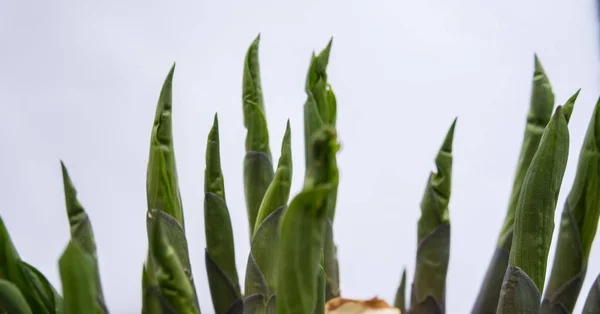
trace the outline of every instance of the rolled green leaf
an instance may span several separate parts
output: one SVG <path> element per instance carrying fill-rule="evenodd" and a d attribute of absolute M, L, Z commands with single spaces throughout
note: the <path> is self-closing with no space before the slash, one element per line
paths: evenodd
<path fill-rule="evenodd" d="M 146 263 L 143 268 L 142 275 L 142 314 L 162 314 L 162 309 L 160 301 L 159 301 L 162 297 L 155 278 L 154 273 L 153 263 Z"/>
<path fill-rule="evenodd" d="M 206 241 L 206 250 L 205 255 L 207 272 L 214 309 L 216 314 L 224 314 L 235 303 L 242 298 L 237 271 L 235 263 L 235 252 L 232 228 L 228 209 L 226 203 L 223 172 L 221 168 L 218 118 L 215 113 L 213 126 L 208 136 L 206 155 L 205 183 L 204 188 L 205 197 L 204 204 L 204 214 Z"/>
<path fill-rule="evenodd" d="M 595 314 L 600 312 L 600 275 L 598 275 L 592 285 L 590 289 L 583 309 L 582 314 Z"/>
<path fill-rule="evenodd" d="M 435 160 L 438 173 L 431 173 L 428 180 L 424 195 L 421 202 L 421 216 L 418 223 L 418 240 L 416 266 L 412 287 L 411 296 L 410 313 L 414 314 L 427 313 L 445 313 L 445 301 L 446 279 L 449 259 L 450 239 L 450 222 L 448 206 L 451 193 L 452 163 L 452 148 L 456 119 L 452 124 L 438 153 Z"/>
<path fill-rule="evenodd" d="M 97 287 L 94 261 L 92 256 L 88 253 L 76 242 L 70 241 L 61 257 L 59 261 L 59 265 L 64 301 L 65 314 L 96 313 L 103 313 L 97 302 Z"/>
<path fill-rule="evenodd" d="M 174 247 L 169 241 L 170 238 L 167 233 L 169 229 L 166 227 L 169 223 L 164 219 L 171 216 L 161 215 L 159 210 L 151 210 L 148 215 L 149 235 L 148 239 L 149 243 L 150 253 L 156 266 L 155 274 L 160 293 L 176 313 L 186 314 L 201 313 L 196 304 L 196 299 L 193 287 Z"/>
<path fill-rule="evenodd" d="M 281 155 L 279 159 L 276 173 L 264 196 L 259 209 L 255 223 L 254 232 L 258 229 L 263 220 L 273 212 L 282 206 L 287 205 L 290 193 L 293 170 L 291 144 L 291 133 L 289 119 L 287 122 L 286 129 L 282 143 L 281 151 Z"/>
<path fill-rule="evenodd" d="M 400 309 L 401 313 L 406 313 L 406 304 L 405 300 L 406 294 L 406 269 L 404 269 L 402 275 L 400 284 L 398 289 L 396 293 L 395 299 L 394 306 Z"/>
<path fill-rule="evenodd" d="M 157 105 L 155 118 L 152 130 L 149 159 L 146 180 L 148 209 L 160 209 L 159 214 L 164 218 L 165 226 L 165 232 L 179 259 L 183 266 L 185 272 L 196 295 L 185 232 L 184 215 L 180 195 L 173 143 L 172 124 L 172 85 L 175 63 L 170 70 L 163 84 Z M 153 286 L 157 285 L 155 274 L 150 271 L 156 268 L 149 265 L 152 261 L 149 255 L 146 262 L 147 284 Z M 157 304 L 156 300 L 152 301 L 148 300 L 142 304 Z M 152 297 L 154 294 L 144 294 L 144 297 Z M 197 297 L 195 297 L 197 307 L 199 307 Z"/>
<path fill-rule="evenodd" d="M 280 225 L 279 261 L 277 279 L 277 314 L 284 314 L 296 313 L 301 314 L 312 313 L 315 307 L 317 292 L 317 279 L 321 256 L 323 251 L 327 218 L 327 199 L 334 186 L 333 182 L 337 179 L 337 170 L 335 166 L 335 155 L 339 148 L 336 137 L 335 129 L 327 126 L 313 137 L 312 158 L 311 168 L 307 169 L 308 174 L 305 179 L 303 190 L 292 200 L 288 208 L 284 213 Z"/>
<path fill-rule="evenodd" d="M 596 105 L 594 113 L 591 119 L 579 157 L 577 171 L 573 186 L 565 203 L 560 226 L 556 251 L 552 270 L 548 284 L 545 291 L 540 313 L 571 313 L 575 306 L 586 274 L 588 260 L 594 238 L 596 234 L 600 212 L 600 99 Z"/>
<path fill-rule="evenodd" d="M 260 38 L 260 34 L 252 43 L 247 52 L 245 60 L 243 78 L 243 92 L 242 97 L 244 121 L 244 125 L 247 130 L 245 149 L 246 149 L 246 155 L 244 161 L 244 185 L 246 205 L 248 214 L 250 234 L 253 235 L 256 220 L 263 198 L 273 178 L 274 174 L 271 154 L 269 146 L 269 137 L 262 93 L 258 52 Z"/>
<path fill-rule="evenodd" d="M 325 49 L 318 55 L 313 54 L 306 82 L 305 91 L 307 95 L 307 99 L 304 105 L 304 124 L 305 146 L 305 157 L 306 169 L 310 168 L 314 154 L 312 152 L 312 137 L 326 125 L 335 128 L 336 122 L 337 105 L 336 98 L 327 80 L 327 72 L 326 72 L 333 40 L 330 40 Z M 333 223 L 334 219 L 337 195 L 338 179 L 333 180 L 334 187 L 328 200 L 328 217 Z M 337 171 L 337 161 L 334 161 L 332 170 Z"/>
<path fill-rule="evenodd" d="M 159 208 L 167 214 L 175 218 L 185 229 L 184 217 L 180 195 L 174 150 L 172 128 L 172 84 L 175 67 L 175 63 L 170 70 L 163 84 L 158 101 L 152 130 L 149 159 L 147 171 L 147 194 L 148 208 Z"/>
<path fill-rule="evenodd" d="M 23 274 L 27 277 L 33 288 L 41 298 L 43 302 L 51 313 L 64 313 L 63 299 L 56 290 L 42 273 L 34 267 L 21 260 L 20 265 Z M 108 313 L 108 310 L 103 302 L 98 302 L 98 306 L 102 309 L 104 313 Z"/>
<path fill-rule="evenodd" d="M 94 267 L 94 271 L 97 277 L 95 281 L 97 285 L 96 290 L 97 295 L 96 298 L 101 309 L 106 309 L 106 303 L 104 298 L 100 275 L 94 234 L 91 222 L 85 210 L 77 198 L 77 192 L 73 183 L 63 162 L 61 160 L 61 165 L 67 213 L 69 221 L 71 236 L 71 240 L 75 242 L 87 253 L 93 258 Z"/>
<path fill-rule="evenodd" d="M 326 292 L 326 277 L 324 268 L 321 265 L 318 269 L 317 284 L 317 298 L 314 309 L 313 314 L 325 314 Z"/>
<path fill-rule="evenodd" d="M 552 115 L 554 104 L 554 94 L 550 83 L 538 57 L 534 55 L 534 69 L 531 97 L 521 149 L 507 211 L 494 254 L 491 260 L 472 311 L 473 314 L 493 313 L 497 307 L 500 290 L 508 262 L 512 241 L 513 225 L 517 203 L 527 170 L 539 145 L 544 130 Z"/>
<path fill-rule="evenodd" d="M 502 285 L 497 311 L 499 313 L 521 313 L 513 310 L 519 306 L 529 309 L 539 309 L 540 299 L 535 299 L 543 289 L 546 272 L 546 265 L 554 227 L 554 212 L 568 158 L 569 146 L 569 135 L 568 124 L 579 90 L 562 106 L 558 106 L 544 132 L 540 143 L 525 177 L 517 205 L 514 223 L 513 238 L 508 267 Z"/>
<path fill-rule="evenodd" d="M 325 300 L 326 302 L 332 299 L 340 296 L 339 275 L 339 265 L 337 257 L 337 247 L 334 242 L 333 235 L 333 229 L 331 220 L 328 219 L 326 225 L 326 234 L 324 247 L 323 251 L 324 255 L 324 266 L 326 282 L 326 296 Z"/>
<path fill-rule="evenodd" d="M 33 313 L 60 313 L 56 310 L 61 308 L 61 301 L 59 296 L 51 294 L 54 288 L 49 291 L 42 285 L 42 281 L 48 282 L 36 269 L 34 272 L 32 267 L 21 260 L 17 251 L 13 244 L 2 218 L 0 218 L 0 278 L 9 281 L 15 285 L 23 295 Z"/>
<path fill-rule="evenodd" d="M 0 279 L 0 312 L 6 313 L 17 314 L 31 314 L 33 313 L 27 302 L 24 297 L 16 286 L 12 283 L 6 280 Z"/>

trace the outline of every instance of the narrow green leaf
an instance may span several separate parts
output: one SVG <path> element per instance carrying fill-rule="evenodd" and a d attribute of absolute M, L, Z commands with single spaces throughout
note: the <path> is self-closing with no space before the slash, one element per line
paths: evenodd
<path fill-rule="evenodd" d="M 287 205 L 290 193 L 293 170 L 292 160 L 290 123 L 288 119 L 286 129 L 282 143 L 281 151 L 281 155 L 278 162 L 278 166 L 273 180 L 269 186 L 261 202 L 255 223 L 254 230 L 255 233 L 264 219 L 274 211 L 282 206 Z"/>
<path fill-rule="evenodd" d="M 32 312 L 24 297 L 16 286 L 10 282 L 6 280 L 0 279 L 0 310 L 6 313 L 13 314 L 32 314 Z"/>
<path fill-rule="evenodd" d="M 35 313 L 45 314 L 54 312 L 54 305 L 44 303 L 44 299 L 43 297 L 36 288 L 35 284 L 31 281 L 31 277 L 24 272 L 24 264 L 14 246 L 7 229 L 1 217 L 0 218 L 0 278 L 12 282 L 18 288 L 23 295 L 32 311 Z"/>
<path fill-rule="evenodd" d="M 224 178 L 221 167 L 218 117 L 215 113 L 214 122 L 208 137 L 206 155 L 206 162 L 204 191 L 205 195 L 204 204 L 204 214 L 206 241 L 206 264 L 213 305 L 217 314 L 225 313 L 241 296 L 238 274 L 235 263 L 235 251 L 231 221 L 225 198 Z"/>
<path fill-rule="evenodd" d="M 172 124 L 172 85 L 175 66 L 174 63 L 163 84 L 157 105 L 152 132 L 146 182 L 148 209 L 158 209 L 165 225 L 165 232 L 181 263 L 193 289 L 196 306 L 199 307 L 196 294 L 189 257 L 187 242 L 185 238 L 185 226 L 183 209 L 180 194 L 173 140 Z M 148 279 L 152 285 L 156 284 L 155 274 L 149 273 Z M 155 269 L 154 265 L 148 265 L 152 260 L 151 256 L 147 257 L 147 271 Z M 156 304 L 156 300 L 148 302 Z"/>
<path fill-rule="evenodd" d="M 514 225 L 514 233 L 509 263 L 519 268 L 532 279 L 539 291 L 543 290 L 545 278 L 547 258 L 554 228 L 554 212 L 568 158 L 569 144 L 568 117 L 567 113 L 571 111 L 578 94 L 578 92 L 570 98 L 564 106 L 558 106 L 542 137 L 539 148 L 535 154 L 526 175 L 518 202 Z"/>
<path fill-rule="evenodd" d="M 68 314 L 93 313 L 100 313 L 101 311 L 97 303 L 97 296 L 94 265 L 93 257 L 88 253 L 76 242 L 70 241 L 61 257 L 59 261 L 59 266 L 64 299 L 65 313 Z"/>
<path fill-rule="evenodd" d="M 317 297 L 313 314 L 325 314 L 326 292 L 326 281 L 325 270 L 321 265 L 318 269 L 317 284 Z"/>
<path fill-rule="evenodd" d="M 160 292 L 154 274 L 153 263 L 151 262 L 144 265 L 142 273 L 142 314 L 162 314 L 161 305 L 159 300 L 160 296 Z"/>
<path fill-rule="evenodd" d="M 555 313 L 557 309 L 567 314 L 573 311 L 587 271 L 587 264 L 592 244 L 597 231 L 600 209 L 600 100 L 599 100 L 593 113 L 579 157 L 577 171 L 573 186 L 565 203 L 562 216 L 554 262 L 549 282 L 545 292 L 541 309 L 541 313 Z"/>
<path fill-rule="evenodd" d="M 428 180 L 424 195 L 421 202 L 421 216 L 418 222 L 418 240 L 416 265 L 411 294 L 411 314 L 428 313 L 445 313 L 445 300 L 446 278 L 449 260 L 450 238 L 450 222 L 448 206 L 451 194 L 452 164 L 452 147 L 456 122 L 455 118 L 436 157 L 435 162 L 437 169 L 437 173 L 431 173 Z"/>
<path fill-rule="evenodd" d="M 582 314 L 595 314 L 600 312 L 600 275 L 598 275 L 592 285 L 590 289 L 583 309 Z"/>
<path fill-rule="evenodd" d="M 487 271 L 472 311 L 473 314 L 482 313 L 480 314 L 490 313 L 496 310 L 501 286 L 508 263 L 508 259 L 512 243 L 513 226 L 518 199 L 527 170 L 539 145 L 543 133 L 552 115 L 555 100 L 551 85 L 538 57 L 534 54 L 534 69 L 530 101 L 521 148 L 505 218 L 497 243 L 497 247 L 491 260 Z"/>
<path fill-rule="evenodd" d="M 337 109 L 337 101 L 329 83 L 327 81 L 327 74 L 326 70 L 329 62 L 329 58 L 333 40 L 331 39 L 325 49 L 318 55 L 313 54 L 307 77 L 305 89 L 307 95 L 307 99 L 304 105 L 304 125 L 305 147 L 305 157 L 306 169 L 310 169 L 313 156 L 311 142 L 314 135 L 327 125 L 335 128 Z M 336 174 L 336 178 L 331 182 L 334 186 L 328 198 L 327 210 L 329 219 L 334 222 L 337 197 L 338 179 Z M 332 169 L 337 172 L 337 162 L 334 162 Z"/>
<path fill-rule="evenodd" d="M 337 248 L 334 242 L 332 222 L 328 218 L 326 225 L 326 232 L 324 248 L 324 266 L 326 281 L 326 297 L 325 301 L 328 301 L 332 299 L 340 296 L 339 271 L 339 265 L 337 257 Z"/>
<path fill-rule="evenodd" d="M 166 227 L 168 224 L 165 218 L 170 216 L 161 215 L 159 210 L 151 210 L 148 215 L 149 235 L 148 239 L 150 246 L 150 251 L 156 266 L 155 274 L 161 294 L 177 313 L 201 313 L 196 306 L 194 289 L 174 248 L 171 244 L 167 232 L 170 229 Z"/>
<path fill-rule="evenodd" d="M 244 66 L 242 94 L 242 99 L 244 120 L 244 124 L 247 130 L 246 141 L 246 154 L 244 162 L 244 177 L 245 197 L 249 222 L 250 234 L 252 235 L 256 224 L 256 220 L 263 197 L 272 181 L 274 174 L 271 154 L 269 146 L 269 138 L 263 99 L 262 92 L 258 51 L 260 34 L 252 43 L 247 51 Z"/>
<path fill-rule="evenodd" d="M 394 307 L 396 307 L 400 309 L 401 313 L 405 313 L 406 311 L 406 304 L 405 300 L 406 296 L 406 267 L 403 271 L 400 284 L 395 297 Z"/>
<path fill-rule="evenodd" d="M 225 314 L 238 302 L 242 300 L 242 298 L 239 286 L 234 283 L 219 266 L 210 255 L 208 251 L 205 251 L 205 261 L 213 305 L 216 314 Z"/>
<path fill-rule="evenodd" d="M 172 128 L 172 86 L 173 76 L 175 68 L 175 63 L 168 74 L 164 82 L 159 98 L 152 130 L 149 159 L 147 171 L 147 194 L 148 208 L 160 208 L 166 213 L 173 217 L 184 227 L 184 217 L 180 195 L 174 150 Z"/>
<path fill-rule="evenodd" d="M 531 305 L 538 309 L 541 302 L 539 298 L 542 290 L 545 279 L 548 254 L 554 228 L 554 212 L 568 158 L 569 146 L 569 136 L 568 123 L 578 92 L 568 100 L 564 106 L 558 106 L 544 132 L 537 150 L 525 177 L 517 205 L 514 224 L 512 244 L 509 260 L 509 266 L 506 271 L 501 290 L 497 309 L 499 313 L 526 313 L 524 312 L 513 312 L 517 309 L 533 309 Z M 528 299 L 539 296 L 536 300 Z"/>
<path fill-rule="evenodd" d="M 311 168 L 307 169 L 307 174 L 302 192 L 293 199 L 282 217 L 280 232 L 279 265 L 277 287 L 277 314 L 284 314 L 296 313 L 301 314 L 312 313 L 316 302 L 317 284 L 317 277 L 325 236 L 325 227 L 327 220 L 327 198 L 330 194 L 333 186 L 332 182 L 335 178 L 337 173 L 334 169 L 335 165 L 335 155 L 339 147 L 336 138 L 336 131 L 328 126 L 313 137 L 313 145 L 311 150 L 313 154 Z"/>
<path fill-rule="evenodd" d="M 76 189 L 63 162 L 61 160 L 61 165 L 67 214 L 69 221 L 71 236 L 71 240 L 75 242 L 87 253 L 93 258 L 97 286 L 96 289 L 97 295 L 96 297 L 101 308 L 106 308 L 101 281 L 99 267 L 97 257 L 97 252 L 94 234 L 91 222 L 88 215 L 78 199 Z"/>

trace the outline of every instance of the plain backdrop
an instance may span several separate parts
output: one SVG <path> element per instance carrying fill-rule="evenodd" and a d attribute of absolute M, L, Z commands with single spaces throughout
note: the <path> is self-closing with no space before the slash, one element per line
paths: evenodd
<path fill-rule="evenodd" d="M 339 154 L 341 180 L 334 231 L 339 250 L 342 292 L 345 297 L 364 298 L 378 296 L 392 302 L 403 267 L 407 266 L 409 283 L 413 277 L 419 205 L 435 155 L 452 120 L 458 116 L 454 148 L 453 188 L 450 206 L 452 224 L 451 257 L 447 279 L 447 313 L 469 313 L 492 254 L 504 218 L 521 143 L 530 96 L 534 53 L 539 55 L 554 88 L 557 106 L 582 87 L 569 127 L 571 139 L 569 160 L 555 217 L 558 223 L 565 198 L 572 185 L 579 151 L 600 90 L 597 9 L 594 1 L 346 1 L 43 1 L 3 0 L 0 4 L 0 178 L 0 212 L 23 259 L 39 268 L 61 291 L 57 262 L 69 238 L 59 160 L 64 159 L 94 226 L 104 292 L 112 313 L 140 313 L 141 268 L 147 251 L 145 181 L 152 122 L 161 85 L 173 62 L 177 62 L 174 80 L 174 141 L 192 265 L 203 312 L 213 313 L 204 265 L 203 179 L 205 143 L 215 112 L 219 114 L 223 171 L 236 244 L 236 260 L 241 279 L 244 275 L 249 243 L 242 182 L 245 131 L 242 118 L 241 87 L 244 56 L 251 41 L 261 32 L 260 65 L 273 154 L 277 160 L 286 120 L 291 118 L 294 166 L 293 195 L 301 188 L 304 171 L 302 117 L 305 78 L 312 52 L 321 50 L 334 37 L 328 77 L 338 98 L 338 128 L 342 149 Z M 580 311 L 593 279 L 600 271 L 600 240 L 593 245 L 588 272 L 576 311 Z"/>

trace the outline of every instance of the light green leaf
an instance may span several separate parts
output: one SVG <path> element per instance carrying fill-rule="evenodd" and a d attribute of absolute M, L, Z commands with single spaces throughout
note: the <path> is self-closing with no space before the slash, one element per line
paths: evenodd
<path fill-rule="evenodd" d="M 201 313 L 196 306 L 196 302 L 194 290 L 185 269 L 169 239 L 167 232 L 169 230 L 167 221 L 164 217 L 171 217 L 166 215 L 161 215 L 159 210 L 150 210 L 148 217 L 148 224 L 149 228 L 148 237 L 150 252 L 156 267 L 155 272 L 158 285 L 161 294 L 168 303 L 177 313 L 184 314 Z"/>
<path fill-rule="evenodd" d="M 281 154 L 275 176 L 264 195 L 255 221 L 254 234 L 264 219 L 274 211 L 282 206 L 287 205 L 290 193 L 293 170 L 291 144 L 291 133 L 289 120 L 288 119 L 281 149 Z"/>
<path fill-rule="evenodd" d="M 71 240 L 75 242 L 87 253 L 93 258 L 94 267 L 96 276 L 96 285 L 97 299 L 100 307 L 104 309 L 106 308 L 102 288 L 96 249 L 96 245 L 92 225 L 88 215 L 79 201 L 77 197 L 77 192 L 64 163 L 61 160 L 61 165 L 67 214 L 68 216 L 71 234 Z"/>
<path fill-rule="evenodd" d="M 325 227 L 327 220 L 327 198 L 331 193 L 332 185 L 336 172 L 332 169 L 335 165 L 335 155 L 339 147 L 334 129 L 329 127 L 321 130 L 313 139 L 313 161 L 305 179 L 303 191 L 294 198 L 283 215 L 280 227 L 280 242 L 279 265 L 277 287 L 277 314 L 287 314 L 296 313 L 301 314 L 312 313 L 316 302 L 317 284 L 317 273 L 320 266 L 320 261 L 325 239 Z"/>
<path fill-rule="evenodd" d="M 258 49 L 260 38 L 260 34 L 252 43 L 247 51 L 244 65 L 242 101 L 243 105 L 244 124 L 247 130 L 246 141 L 246 154 L 244 162 L 244 183 L 246 204 L 249 222 L 250 233 L 252 236 L 256 224 L 256 220 L 263 197 L 273 178 L 274 174 L 271 154 L 269 146 L 269 138 L 261 86 L 260 70 L 258 54 Z"/>
<path fill-rule="evenodd" d="M 102 312 L 97 303 L 96 277 L 93 257 L 88 253 L 76 242 L 70 241 L 61 257 L 59 261 L 59 265 L 64 301 L 65 314 L 98 313 Z"/>

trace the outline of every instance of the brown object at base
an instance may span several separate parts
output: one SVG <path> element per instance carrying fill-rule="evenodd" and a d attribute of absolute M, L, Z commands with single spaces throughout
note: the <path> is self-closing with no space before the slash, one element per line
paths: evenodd
<path fill-rule="evenodd" d="M 400 309 L 390 306 L 387 302 L 376 297 L 369 300 L 360 300 L 346 299 L 340 297 L 329 300 L 325 305 L 325 313 L 328 314 L 402 314 Z"/>

